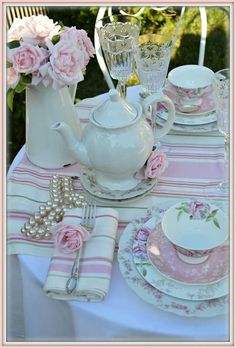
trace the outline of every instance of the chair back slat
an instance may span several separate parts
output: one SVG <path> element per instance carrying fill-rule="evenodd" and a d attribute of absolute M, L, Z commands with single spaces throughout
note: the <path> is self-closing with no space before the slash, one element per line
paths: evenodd
<path fill-rule="evenodd" d="M 47 15 L 47 12 L 46 7 L 42 6 L 8 6 L 6 7 L 7 25 L 9 29 L 15 19 L 13 18 L 19 18 L 28 17 L 34 15 Z"/>

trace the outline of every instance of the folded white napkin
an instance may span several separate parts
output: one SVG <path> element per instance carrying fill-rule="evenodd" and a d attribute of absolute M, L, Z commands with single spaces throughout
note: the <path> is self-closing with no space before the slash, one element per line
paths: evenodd
<path fill-rule="evenodd" d="M 97 208 L 95 226 L 90 240 L 83 243 L 79 263 L 79 273 L 76 290 L 71 294 L 67 294 L 66 289 L 66 283 L 71 273 L 72 266 L 76 256 L 76 252 L 70 253 L 63 253 L 55 245 L 53 255 L 51 259 L 46 281 L 44 286 L 44 290 L 48 296 L 57 299 L 65 300 L 94 301 L 102 301 L 108 292 L 109 288 L 112 266 L 114 252 L 116 233 L 118 225 L 118 214 L 114 209 L 108 208 Z M 77 208 L 67 211 L 63 219 L 63 223 L 75 225 L 79 224 L 81 220 L 82 209 Z"/>

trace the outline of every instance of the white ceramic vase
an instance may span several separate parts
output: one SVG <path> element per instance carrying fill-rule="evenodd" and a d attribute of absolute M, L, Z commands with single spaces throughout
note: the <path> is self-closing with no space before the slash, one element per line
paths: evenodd
<path fill-rule="evenodd" d="M 34 164 L 44 168 L 61 168 L 67 165 L 75 163 L 75 160 L 70 153 L 62 137 L 51 129 L 51 125 L 59 120 L 70 124 L 75 136 L 80 138 L 80 123 L 73 105 L 72 96 L 74 96 L 74 89 L 66 87 L 59 90 L 55 90 L 50 86 L 45 88 L 42 84 L 38 86 L 32 86 L 26 89 L 26 151 L 28 158 Z"/>

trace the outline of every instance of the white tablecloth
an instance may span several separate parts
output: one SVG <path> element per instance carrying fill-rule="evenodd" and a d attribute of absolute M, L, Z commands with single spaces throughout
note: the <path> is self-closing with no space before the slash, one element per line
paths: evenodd
<path fill-rule="evenodd" d="M 10 268 L 11 262 L 9 262 L 9 288 L 8 325 L 9 339 L 14 341 L 14 337 L 22 336 L 24 341 L 62 341 L 71 342 L 78 341 L 143 342 L 150 341 L 157 342 L 172 341 L 176 342 L 191 341 L 208 341 L 213 342 L 222 341 L 229 342 L 229 318 L 225 316 L 219 316 L 211 318 L 187 318 L 163 311 L 145 302 L 134 293 L 127 285 L 120 272 L 116 255 L 114 261 L 111 280 L 111 286 L 108 295 L 102 303 L 85 303 L 74 301 L 59 301 L 48 298 L 42 290 L 45 281 L 50 259 L 46 257 L 39 257 L 28 255 L 14 255 L 9 257 L 15 266 Z M 121 217 L 131 219 L 140 212 L 158 201 L 147 196 L 137 203 L 133 203 L 128 216 L 125 208 L 117 208 Z M 223 144 L 223 139 L 218 136 L 191 136 L 183 135 L 185 143 L 194 143 Z M 9 175 L 24 154 L 23 147 L 10 168 Z M 138 87 L 129 88 L 129 99 L 137 98 Z M 180 135 L 169 135 L 160 140 L 164 143 L 166 139 L 175 143 Z M 166 200 L 164 194 L 159 200 Z M 180 200 L 175 197 L 172 202 Z M 22 292 L 20 291 L 22 282 Z"/>

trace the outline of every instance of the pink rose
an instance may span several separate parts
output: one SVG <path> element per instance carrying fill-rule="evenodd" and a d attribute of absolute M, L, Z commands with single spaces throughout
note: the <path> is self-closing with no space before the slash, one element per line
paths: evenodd
<path fill-rule="evenodd" d="M 10 88 L 14 89 L 17 85 L 20 79 L 20 74 L 12 67 L 11 67 L 7 69 L 7 82 L 8 88 Z"/>
<path fill-rule="evenodd" d="M 24 30 L 25 22 L 27 19 L 27 17 L 23 17 L 22 19 L 18 18 L 15 17 L 13 22 L 9 30 L 8 31 L 8 42 L 15 41 L 15 40 L 18 41 L 22 40 L 22 31 Z"/>
<path fill-rule="evenodd" d="M 37 86 L 41 81 L 46 88 L 49 84 L 50 84 L 52 80 L 50 76 L 48 74 L 48 70 L 49 62 L 48 64 L 49 55 L 49 51 L 43 48 L 41 48 L 43 55 L 44 53 L 44 58 L 41 62 L 40 66 L 38 70 L 32 73 L 32 80 L 31 84 L 35 86 Z"/>
<path fill-rule="evenodd" d="M 132 251 L 134 256 L 138 257 L 139 258 L 143 256 L 143 257 L 145 256 L 147 252 L 146 243 L 142 243 L 144 244 L 140 244 L 137 246 L 133 247 Z"/>
<path fill-rule="evenodd" d="M 19 40 L 35 45 L 39 44 L 43 44 L 48 38 L 51 38 L 58 33 L 61 27 L 55 23 L 50 19 L 47 16 L 39 15 L 36 16 L 34 15 L 30 17 L 25 17 L 22 19 L 15 19 L 8 33 L 8 41 Z"/>
<path fill-rule="evenodd" d="M 136 235 L 135 239 L 138 239 L 140 241 L 147 241 L 148 238 L 151 231 L 150 228 L 146 227 L 144 227 L 140 228 L 140 229 Z"/>
<path fill-rule="evenodd" d="M 13 64 L 13 68 L 20 73 L 31 73 L 38 70 L 42 62 L 45 58 L 45 56 L 42 50 L 42 49 L 37 46 L 33 46 L 29 44 L 25 44 L 23 43 L 18 47 L 11 50 L 10 51 L 10 56 L 11 54 L 10 60 Z"/>
<path fill-rule="evenodd" d="M 145 178 L 155 178 L 159 176 L 160 174 L 164 172 L 168 165 L 166 154 L 162 153 L 157 150 L 154 150 L 149 157 L 147 163 L 146 167 L 144 172 Z"/>
<path fill-rule="evenodd" d="M 83 52 L 76 47 L 72 42 L 63 41 L 59 41 L 56 45 L 52 46 L 51 49 L 50 64 L 48 68 L 48 72 L 53 80 L 53 88 L 58 88 L 63 87 L 66 85 L 76 84 L 84 79 L 82 69 L 84 66 L 84 57 Z"/>
<path fill-rule="evenodd" d="M 195 219 L 202 219 L 207 217 L 207 216 L 210 212 L 210 205 L 206 203 L 197 201 L 190 201 L 192 202 L 188 203 L 187 204 L 189 208 L 189 212 L 192 218 Z"/>
<path fill-rule="evenodd" d="M 94 48 L 92 43 L 85 30 L 81 29 L 82 30 L 77 30 L 75 26 L 70 28 L 66 28 L 61 34 L 61 40 L 70 41 L 74 41 L 79 49 L 83 52 L 84 56 L 84 64 L 83 68 L 87 65 L 90 59 L 90 57 L 93 57 L 94 52 Z"/>
<path fill-rule="evenodd" d="M 86 230 L 85 228 L 80 225 L 72 225 L 60 223 L 60 224 L 55 225 L 51 230 L 51 231 L 55 237 L 55 241 L 56 247 L 60 250 L 65 253 L 71 253 L 76 251 L 80 249 L 84 241 L 88 241 L 91 237 L 91 233 Z"/>

